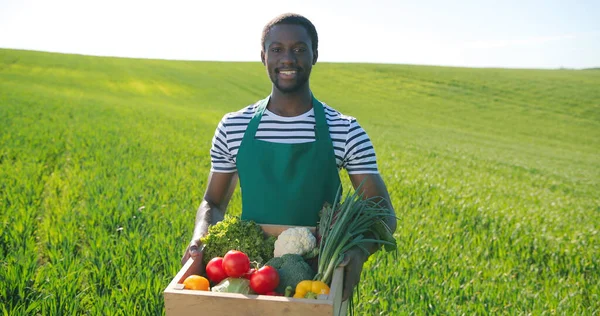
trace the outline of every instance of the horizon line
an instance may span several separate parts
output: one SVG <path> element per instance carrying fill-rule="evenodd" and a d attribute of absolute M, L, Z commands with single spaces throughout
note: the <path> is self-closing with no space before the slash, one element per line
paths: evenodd
<path fill-rule="evenodd" d="M 560 67 L 513 67 L 491 66 L 469 66 L 459 65 L 437 64 L 414 64 L 408 63 L 386 62 L 360 61 L 329 61 L 318 61 L 318 63 L 335 64 L 357 64 L 380 65 L 392 65 L 405 66 L 428 67 L 454 68 L 477 69 L 494 69 L 517 70 L 600 70 L 600 65 L 598 66 L 580 68 L 559 66 Z M 0 50 L 9 50 L 41 53 L 56 54 L 80 56 L 89 57 L 108 58 L 161 61 L 188 62 L 203 62 L 226 63 L 261 63 L 261 60 L 230 60 L 196 59 L 185 59 L 165 58 L 130 56 L 106 55 L 57 51 L 24 48 L 4 47 L 0 47 Z"/>

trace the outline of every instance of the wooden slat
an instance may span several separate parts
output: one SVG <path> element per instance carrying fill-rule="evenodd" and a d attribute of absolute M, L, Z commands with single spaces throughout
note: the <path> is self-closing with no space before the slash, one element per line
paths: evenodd
<path fill-rule="evenodd" d="M 337 307 L 342 305 L 343 286 L 344 268 L 342 267 L 337 267 L 334 271 L 332 278 L 330 292 L 330 300 L 332 301 L 333 305 Z M 342 311 L 341 312 L 339 308 L 334 311 L 334 316 L 341 316 L 345 315 L 346 310 Z M 344 312 L 341 314 L 339 313 Z"/>
<path fill-rule="evenodd" d="M 339 316 L 346 316 L 348 311 L 348 305 L 349 301 L 347 300 L 345 301 L 344 301 L 338 306 L 339 305 L 335 305 L 334 315 Z"/>
<path fill-rule="evenodd" d="M 168 286 L 166 290 L 173 289 L 176 287 L 176 284 L 184 282 L 183 281 L 187 275 L 185 274 L 189 273 L 190 268 L 194 262 L 194 260 L 190 258 L 184 265 L 172 280 Z"/>
<path fill-rule="evenodd" d="M 178 283 L 182 283 L 189 276 L 194 274 L 201 275 L 204 270 L 204 266 L 202 262 L 202 253 L 201 253 L 197 260 L 190 258 L 175 277 L 171 283 L 175 282 Z"/>
<path fill-rule="evenodd" d="M 312 303 L 298 302 L 298 299 L 282 298 L 275 300 L 269 299 L 262 296 L 245 296 L 240 294 L 232 297 L 224 294 L 234 294 L 232 293 L 221 293 L 221 295 L 183 295 L 170 292 L 165 292 L 165 297 L 166 315 L 218 315 L 263 316 L 287 315 L 292 316 L 325 316 L 333 315 L 333 305 L 328 301 L 309 300 L 314 302 Z"/>

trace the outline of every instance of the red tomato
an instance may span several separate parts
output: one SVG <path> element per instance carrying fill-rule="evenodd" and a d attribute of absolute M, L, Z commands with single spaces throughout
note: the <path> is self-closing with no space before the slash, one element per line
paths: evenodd
<path fill-rule="evenodd" d="M 252 290 L 258 294 L 265 294 L 271 292 L 278 286 L 279 282 L 279 277 L 278 273 L 276 269 L 270 266 L 264 266 L 251 275 L 250 280 L 250 286 Z"/>
<path fill-rule="evenodd" d="M 211 259 L 206 266 L 206 273 L 209 279 L 215 284 L 220 282 L 228 276 L 222 266 L 223 258 L 221 257 L 216 257 L 212 259 Z"/>
<path fill-rule="evenodd" d="M 228 276 L 236 278 L 241 277 L 250 270 L 250 261 L 248 256 L 244 253 L 240 251 L 234 250 L 229 250 L 223 259 L 222 265 L 223 269 Z"/>

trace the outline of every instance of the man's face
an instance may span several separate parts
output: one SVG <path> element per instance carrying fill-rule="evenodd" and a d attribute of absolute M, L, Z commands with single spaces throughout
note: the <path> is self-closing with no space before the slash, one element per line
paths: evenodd
<path fill-rule="evenodd" d="M 293 25 L 282 24 L 273 26 L 265 39 L 265 46 L 261 54 L 262 63 L 266 66 L 269 77 L 277 89 L 284 93 L 289 93 L 297 91 L 306 85 L 308 81 L 312 67 L 317 62 L 317 52 L 313 52 L 311 39 L 308 33 L 304 27 L 299 25 Z"/>

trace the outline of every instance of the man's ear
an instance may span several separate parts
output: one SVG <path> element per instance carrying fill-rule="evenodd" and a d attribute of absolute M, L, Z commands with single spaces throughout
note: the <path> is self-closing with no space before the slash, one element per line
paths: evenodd
<path fill-rule="evenodd" d="M 313 53 L 313 59 L 312 63 L 314 66 L 317 62 L 318 56 L 318 50 L 315 50 Z"/>
<path fill-rule="evenodd" d="M 261 50 L 261 60 L 263 65 L 266 65 L 265 54 L 264 50 Z"/>

